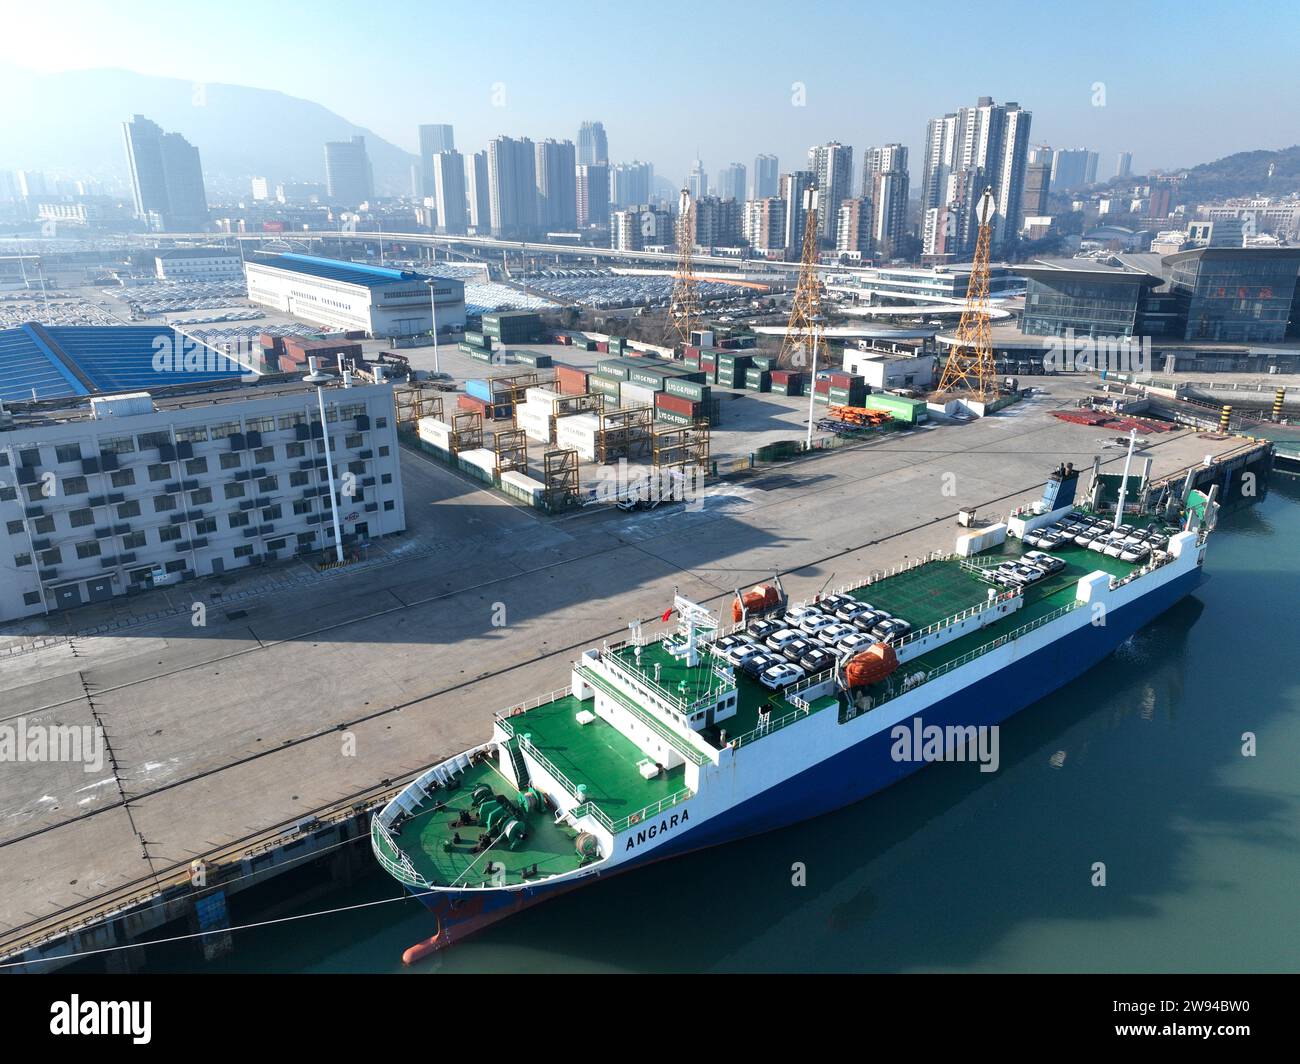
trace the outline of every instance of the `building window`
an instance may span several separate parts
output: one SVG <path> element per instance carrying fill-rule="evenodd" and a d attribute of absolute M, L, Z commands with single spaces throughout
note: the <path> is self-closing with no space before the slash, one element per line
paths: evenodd
<path fill-rule="evenodd" d="M 241 454 L 238 452 L 225 452 L 220 455 L 220 468 L 223 470 L 234 468 L 238 468 L 241 464 Z"/>
<path fill-rule="evenodd" d="M 383 445 L 378 448 L 378 453 L 380 457 L 388 457 L 390 453 L 390 449 L 387 445 Z"/>
<path fill-rule="evenodd" d="M 376 428 L 383 429 L 387 427 L 388 423 L 387 417 L 380 417 L 376 419 L 375 424 Z"/>
<path fill-rule="evenodd" d="M 238 421 L 230 421 L 211 426 L 209 428 L 209 436 L 211 440 L 218 440 L 227 438 L 240 432 L 240 425 Z"/>
<path fill-rule="evenodd" d="M 20 568 L 30 566 L 32 562 L 32 558 L 30 553 L 21 553 L 14 556 L 14 565 Z"/>
<path fill-rule="evenodd" d="M 45 515 L 36 519 L 33 524 L 34 531 L 40 534 L 48 534 L 54 532 L 55 528 L 55 522 L 53 516 L 49 515 Z"/>
<path fill-rule="evenodd" d="M 212 503 L 212 491 L 210 487 L 203 487 L 198 489 L 191 491 L 189 495 L 191 505 L 202 505 Z"/>
<path fill-rule="evenodd" d="M 15 488 L 8 486 L 0 485 L 0 501 L 14 501 L 17 497 L 17 492 Z"/>
<path fill-rule="evenodd" d="M 274 461 L 274 447 L 268 446 L 259 448 L 254 451 L 254 462 L 258 464 L 266 464 Z"/>
<path fill-rule="evenodd" d="M 135 443 L 131 436 L 124 436 L 102 440 L 99 445 L 100 451 L 117 454 L 131 453 L 135 451 Z"/>
<path fill-rule="evenodd" d="M 137 436 L 137 442 L 140 450 L 155 449 L 170 444 L 171 438 L 169 433 L 159 431 L 157 432 L 142 433 Z"/>
<path fill-rule="evenodd" d="M 293 505 L 293 511 L 295 515 L 301 515 L 308 514 L 313 512 L 313 504 L 312 500 L 298 500 Z"/>
<path fill-rule="evenodd" d="M 304 415 L 301 413 L 280 414 L 277 421 L 279 430 L 287 430 L 292 429 L 299 425 L 304 423 Z"/>
<path fill-rule="evenodd" d="M 170 463 L 151 464 L 148 468 L 149 478 L 151 482 L 156 482 L 168 479 L 172 474 L 172 467 Z"/>
<path fill-rule="evenodd" d="M 392 474 L 388 473 L 381 474 L 381 483 L 385 485 L 391 484 L 392 480 Z"/>
<path fill-rule="evenodd" d="M 224 484 L 224 495 L 226 499 L 244 498 L 245 494 L 245 485 L 239 482 Z"/>
<path fill-rule="evenodd" d="M 298 442 L 285 444 L 285 454 L 287 459 L 293 459 L 302 458 L 306 452 L 305 444 Z"/>
<path fill-rule="evenodd" d="M 208 466 L 207 458 L 203 457 L 186 460 L 185 467 L 186 474 L 190 476 L 195 476 L 203 474 L 207 472 Z"/>
<path fill-rule="evenodd" d="M 269 522 L 280 519 L 282 515 L 282 508 L 280 504 L 276 504 L 262 509 L 262 519 Z"/>
<path fill-rule="evenodd" d="M 344 446 L 348 449 L 360 449 L 363 445 L 363 436 L 359 433 L 352 433 L 345 436 Z"/>
<path fill-rule="evenodd" d="M 27 448 L 19 451 L 19 463 L 21 467 L 27 468 L 38 467 L 41 463 L 40 451 L 39 448 Z"/>
<path fill-rule="evenodd" d="M 177 442 L 205 442 L 208 438 L 208 432 L 206 427 L 202 426 L 190 426 L 175 429 L 175 438 Z"/>
<path fill-rule="evenodd" d="M 196 534 L 203 535 L 215 533 L 217 529 L 217 521 L 213 518 L 207 518 L 195 523 L 194 528 Z"/>
<path fill-rule="evenodd" d="M 117 505 L 117 516 L 123 520 L 139 516 L 141 512 L 141 507 L 138 500 L 131 500 Z"/>
<path fill-rule="evenodd" d="M 257 481 L 257 488 L 260 493 L 266 493 L 278 490 L 278 477 L 274 476 L 267 476 Z"/>
<path fill-rule="evenodd" d="M 129 487 L 135 485 L 135 473 L 133 469 L 114 470 L 110 474 L 110 481 L 113 487 L 118 488 Z"/>
<path fill-rule="evenodd" d="M 289 475 L 289 483 L 291 487 L 301 487 L 305 485 L 309 482 L 309 474 L 305 471 L 295 471 Z"/>
<path fill-rule="evenodd" d="M 165 571 L 171 573 L 183 571 L 186 567 L 186 563 L 184 559 L 176 559 L 167 562 L 164 567 Z"/>
<path fill-rule="evenodd" d="M 7 532 L 11 535 L 18 535 L 22 534 L 24 530 L 24 526 L 22 520 L 12 520 L 7 522 Z"/>
<path fill-rule="evenodd" d="M 181 531 L 179 527 L 173 526 L 163 526 L 158 529 L 158 537 L 160 543 L 172 542 L 180 539 L 181 535 Z"/>
<path fill-rule="evenodd" d="M 155 496 L 153 500 L 153 508 L 155 513 L 176 510 L 177 504 L 175 496 L 170 494 Z"/>
<path fill-rule="evenodd" d="M 92 540 L 76 544 L 77 555 L 79 559 L 85 559 L 100 556 L 101 552 L 100 546 L 97 541 Z"/>
<path fill-rule="evenodd" d="M 282 538 L 272 540 L 268 541 L 266 545 L 269 550 L 279 550 L 284 548 L 286 544 L 286 540 Z"/>
<path fill-rule="evenodd" d="M 63 479 L 62 486 L 64 494 L 71 495 L 85 494 L 88 490 L 87 481 L 84 476 L 74 476 Z"/>
<path fill-rule="evenodd" d="M 253 554 L 253 547 L 250 545 L 239 545 L 234 548 L 233 554 L 236 558 L 249 557 Z"/>
<path fill-rule="evenodd" d="M 29 592 L 24 593 L 23 600 L 25 605 L 35 605 L 41 603 L 41 596 L 39 592 Z"/>
<path fill-rule="evenodd" d="M 384 503 L 384 511 L 391 511 L 395 508 L 395 504 L 393 500 L 386 500 Z"/>
<path fill-rule="evenodd" d="M 231 529 L 239 528 L 248 526 L 250 522 L 250 516 L 248 512 L 236 512 L 228 514 L 228 524 Z"/>
<path fill-rule="evenodd" d="M 121 537 L 122 546 L 124 550 L 132 550 L 142 548 L 146 545 L 146 537 L 144 532 L 141 531 L 137 532 L 133 532 Z"/>
<path fill-rule="evenodd" d="M 44 551 L 39 553 L 40 564 L 44 566 L 55 566 L 61 563 L 62 559 L 61 550 L 59 547 L 53 547 Z"/>
<path fill-rule="evenodd" d="M 55 447 L 56 458 L 56 462 L 61 463 L 76 462 L 81 460 L 82 456 L 80 445 L 75 444 L 71 445 L 59 445 Z"/>
<path fill-rule="evenodd" d="M 94 522 L 94 513 L 92 509 L 86 508 L 70 511 L 69 516 L 71 527 L 75 528 L 87 526 Z"/>
<path fill-rule="evenodd" d="M 245 423 L 247 431 L 266 432 L 270 432 L 275 430 L 276 425 L 275 418 L 268 416 L 247 418 Z"/>

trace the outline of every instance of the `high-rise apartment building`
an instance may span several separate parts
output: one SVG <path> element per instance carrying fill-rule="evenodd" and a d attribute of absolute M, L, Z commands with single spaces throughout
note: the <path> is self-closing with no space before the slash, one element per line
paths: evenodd
<path fill-rule="evenodd" d="M 132 120 L 122 124 L 132 187 L 135 215 L 155 230 L 172 231 L 195 231 L 204 229 L 208 220 L 208 210 L 199 152 L 179 133 L 163 133 L 159 126 L 141 115 L 134 115 Z"/>
<path fill-rule="evenodd" d="M 626 251 L 643 250 L 650 247 L 667 247 L 673 244 L 674 238 L 672 218 L 667 210 L 647 204 L 637 204 L 610 213 L 610 247 L 615 250 Z"/>
<path fill-rule="evenodd" d="M 997 106 L 990 97 L 981 97 L 976 105 L 930 120 L 927 127 L 922 173 L 921 211 L 948 206 L 945 197 L 953 187 L 966 190 L 971 180 L 993 190 L 995 213 L 992 224 L 992 242 L 996 248 L 1015 238 L 1020 225 L 1032 114 L 1013 102 Z M 973 245 L 951 253 L 959 255 L 973 252 Z M 956 186 L 949 178 L 963 172 Z"/>
<path fill-rule="evenodd" d="M 696 159 L 686 178 L 685 187 L 690 193 L 693 199 L 698 199 L 708 194 L 709 190 L 707 177 L 702 160 Z"/>
<path fill-rule="evenodd" d="M 610 205 L 616 209 L 635 204 L 642 204 L 650 201 L 654 181 L 652 164 L 635 161 L 629 163 L 621 163 L 610 167 Z"/>
<path fill-rule="evenodd" d="M 889 258 L 900 253 L 900 243 L 907 234 L 908 202 L 910 184 L 907 147 L 898 142 L 882 146 L 869 148 L 864 152 L 862 198 L 870 201 L 872 205 L 870 226 L 872 250 Z M 839 246 L 839 235 L 837 231 L 837 250 Z"/>
<path fill-rule="evenodd" d="M 602 123 L 598 121 L 585 121 L 580 125 L 577 147 L 577 165 L 589 165 L 608 164 L 609 159 L 606 132 Z"/>
<path fill-rule="evenodd" d="M 576 227 L 577 198 L 576 193 L 576 152 L 574 143 L 568 140 L 557 142 L 551 138 L 535 144 L 535 169 L 538 221 L 541 228 L 547 231 L 570 231 Z"/>
<path fill-rule="evenodd" d="M 578 164 L 575 177 L 576 197 L 576 223 L 579 228 L 607 225 L 610 207 L 610 178 L 608 164 Z"/>
<path fill-rule="evenodd" d="M 1098 163 L 1098 154 L 1083 148 L 1059 149 L 1053 152 L 1051 180 L 1052 187 L 1062 192 L 1078 190 L 1095 183 Z"/>
<path fill-rule="evenodd" d="M 809 170 L 813 173 L 822 206 L 818 221 L 820 238 L 823 243 L 833 243 L 835 238 L 836 212 L 839 204 L 844 200 L 850 198 L 853 169 L 853 148 L 833 141 L 825 145 L 811 147 L 808 152 Z"/>
<path fill-rule="evenodd" d="M 1051 165 L 1049 161 L 1031 162 L 1027 165 L 1023 201 L 1023 212 L 1025 217 L 1046 215 L 1048 208 L 1048 199 L 1051 187 Z"/>
<path fill-rule="evenodd" d="M 467 212 L 465 159 L 456 150 L 445 150 L 432 156 L 430 163 L 434 184 L 433 198 L 436 214 L 437 232 L 454 235 L 466 233 Z"/>
<path fill-rule="evenodd" d="M 1127 151 L 1118 152 L 1116 167 L 1114 176 L 1120 179 L 1129 178 L 1132 174 L 1132 153 Z"/>
<path fill-rule="evenodd" d="M 779 166 L 778 157 L 773 154 L 759 154 L 754 161 L 753 182 L 750 197 L 754 201 L 777 196 L 779 189 Z"/>
<path fill-rule="evenodd" d="M 325 143 L 326 180 L 327 195 L 331 202 L 341 206 L 354 207 L 370 199 L 373 195 L 373 175 L 363 136 L 355 135 L 348 141 Z"/>
<path fill-rule="evenodd" d="M 735 247 L 742 243 L 743 200 L 709 195 L 695 201 L 696 244 L 702 247 Z"/>
<path fill-rule="evenodd" d="M 807 212 L 805 205 L 805 192 L 816 187 L 815 174 L 811 171 L 796 171 L 790 174 L 781 175 L 779 182 L 780 197 L 785 203 L 785 223 L 784 244 L 788 258 L 798 258 L 802 251 Z M 822 229 L 819 218 L 818 231 Z"/>
<path fill-rule="evenodd" d="M 490 228 L 490 203 L 488 153 L 484 150 L 465 157 L 465 185 L 470 227 L 478 234 L 486 234 Z"/>
<path fill-rule="evenodd" d="M 782 252 L 786 249 L 786 201 L 776 196 L 748 200 L 744 205 L 742 221 L 742 235 L 754 251 L 761 253 Z"/>
<path fill-rule="evenodd" d="M 453 127 L 448 124 L 421 124 L 418 129 L 419 138 L 420 170 L 423 182 L 422 189 L 423 196 L 431 196 L 435 195 L 433 171 L 433 157 L 438 154 L 455 150 Z"/>
<path fill-rule="evenodd" d="M 836 223 L 836 252 L 840 255 L 855 255 L 865 258 L 871 255 L 873 246 L 872 235 L 872 201 L 867 198 L 844 200 L 838 207 Z"/>
<path fill-rule="evenodd" d="M 538 226 L 535 146 L 529 138 L 513 138 L 501 136 L 490 140 L 488 150 L 488 176 L 490 211 L 490 227 L 493 236 L 524 236 L 533 234 Z"/>
<path fill-rule="evenodd" d="M 733 162 L 720 171 L 716 191 L 716 195 L 725 200 L 731 199 L 741 203 L 746 199 L 746 168 L 743 164 Z"/>

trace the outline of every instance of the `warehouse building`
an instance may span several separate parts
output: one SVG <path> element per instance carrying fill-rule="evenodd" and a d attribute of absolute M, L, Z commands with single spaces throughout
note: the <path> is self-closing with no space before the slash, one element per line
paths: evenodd
<path fill-rule="evenodd" d="M 85 395 L 0 406 L 0 620 L 29 616 L 324 550 L 334 545 L 331 475 L 344 547 L 404 530 L 405 520 L 391 384 L 354 384 L 336 379 L 323 392 L 326 414 L 322 427 L 315 387 L 301 382 L 251 387 L 235 381 L 192 386 L 180 394 Z"/>
<path fill-rule="evenodd" d="M 251 255 L 245 262 L 249 300 L 323 327 L 347 331 L 362 331 L 370 338 L 392 338 L 426 334 L 433 328 L 429 284 L 432 280 L 439 332 L 465 324 L 464 282 L 450 278 L 428 277 L 418 273 L 299 254 Z"/>
<path fill-rule="evenodd" d="M 167 280 L 230 280 L 243 278 L 243 263 L 239 252 L 219 247 L 190 247 L 160 250 L 154 257 L 156 277 Z"/>

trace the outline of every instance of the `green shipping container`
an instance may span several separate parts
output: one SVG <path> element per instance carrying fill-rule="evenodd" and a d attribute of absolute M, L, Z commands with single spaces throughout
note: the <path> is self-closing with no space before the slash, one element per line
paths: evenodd
<path fill-rule="evenodd" d="M 753 366 L 764 370 L 770 370 L 774 368 L 777 361 L 776 356 L 764 355 L 752 355 L 752 362 Z"/>
<path fill-rule="evenodd" d="M 669 394 L 689 399 L 693 401 L 705 401 L 709 399 L 711 390 L 709 386 L 704 380 L 704 373 L 692 375 L 698 376 L 701 380 L 695 380 L 685 377 L 670 377 L 665 380 L 665 385 L 663 390 Z"/>
<path fill-rule="evenodd" d="M 745 389 L 768 393 L 771 389 L 771 376 L 770 371 L 757 368 L 749 368 L 745 374 Z"/>
<path fill-rule="evenodd" d="M 694 424 L 696 419 L 692 419 L 689 415 L 681 414 L 671 411 L 656 408 L 655 417 L 657 423 L 679 426 L 685 426 Z"/>
<path fill-rule="evenodd" d="M 514 349 L 506 352 L 518 364 L 531 366 L 535 368 L 550 368 L 553 364 L 552 356 L 540 352 L 518 349 Z"/>
<path fill-rule="evenodd" d="M 593 374 L 588 376 L 588 388 L 591 393 L 602 394 L 617 400 L 620 392 L 620 381 Z"/>

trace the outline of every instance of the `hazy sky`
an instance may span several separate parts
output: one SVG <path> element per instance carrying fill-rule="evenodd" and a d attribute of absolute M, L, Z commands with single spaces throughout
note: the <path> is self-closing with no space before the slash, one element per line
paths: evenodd
<path fill-rule="evenodd" d="M 803 163 L 808 145 L 836 138 L 856 148 L 899 140 L 912 147 L 914 176 L 926 118 L 990 95 L 1031 109 L 1033 141 L 1101 151 L 1100 177 L 1111 176 L 1116 151 L 1131 150 L 1136 168 L 1184 166 L 1256 147 L 1277 148 L 1300 142 L 1300 19 L 1294 2 L 1204 3 L 900 3 L 697 0 L 640 6 L 610 3 L 411 0 L 286 2 L 151 0 L 56 0 L 13 6 L 4 15 L 8 60 L 40 71 L 112 66 L 195 81 L 252 85 L 314 100 L 412 151 L 418 122 L 450 122 L 459 148 L 475 150 L 497 133 L 574 139 L 581 119 L 603 120 L 614 160 L 648 159 L 672 181 L 682 178 L 698 145 L 711 181 L 723 164 L 775 151 L 784 171 Z"/>

